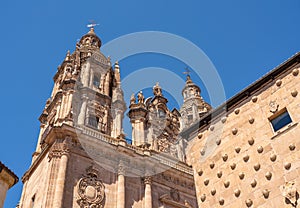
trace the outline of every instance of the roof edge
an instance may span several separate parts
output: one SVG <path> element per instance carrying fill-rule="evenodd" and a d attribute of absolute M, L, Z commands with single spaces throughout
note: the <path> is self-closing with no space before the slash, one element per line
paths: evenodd
<path fill-rule="evenodd" d="M 1 174 L 2 170 L 4 170 L 10 174 L 14 179 L 14 184 L 11 185 L 14 186 L 19 180 L 18 176 L 11 170 L 7 167 L 0 161 L 0 172 Z"/>
<path fill-rule="evenodd" d="M 180 134 L 181 136 L 186 138 L 187 137 L 201 127 L 207 126 L 210 122 L 211 124 L 211 119 L 215 119 L 229 111 L 235 106 L 242 101 L 250 96 L 263 86 L 269 81 L 273 81 L 276 77 L 284 73 L 287 68 L 295 64 L 300 63 L 300 51 L 295 54 L 279 65 L 274 68 L 270 71 L 254 82 L 247 87 L 242 90 L 232 97 L 207 114 L 198 121 L 188 128 L 183 130 Z"/>

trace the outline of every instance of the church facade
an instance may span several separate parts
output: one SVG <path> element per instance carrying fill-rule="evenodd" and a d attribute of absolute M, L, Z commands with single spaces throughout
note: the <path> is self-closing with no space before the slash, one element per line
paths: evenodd
<path fill-rule="evenodd" d="M 55 74 L 53 90 L 40 117 L 41 126 L 36 150 L 33 155 L 31 166 L 21 179 L 24 184 L 19 208 L 37 207 L 58 208 L 72 207 L 85 208 L 115 207 L 120 208 L 135 207 L 146 208 L 235 207 L 252 207 L 277 205 L 289 207 L 296 206 L 298 198 L 297 185 L 299 181 L 299 142 L 297 138 L 299 134 L 299 84 L 298 80 L 300 53 L 296 55 L 281 65 L 218 108 L 214 109 L 201 97 L 201 90 L 188 75 L 182 93 L 184 102 L 180 109 L 169 109 L 167 105 L 168 101 L 158 83 L 153 86 L 153 96 L 145 98 L 142 91 L 131 96 L 128 115 L 132 126 L 132 142 L 127 142 L 122 127 L 122 123 L 126 109 L 121 83 L 120 67 L 117 61 L 113 66 L 109 58 L 100 52 L 101 40 L 92 29 L 79 40 L 73 53 L 69 52 Z"/>

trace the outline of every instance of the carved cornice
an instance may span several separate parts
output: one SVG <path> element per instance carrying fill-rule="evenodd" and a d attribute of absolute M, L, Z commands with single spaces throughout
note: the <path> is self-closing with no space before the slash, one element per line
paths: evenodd
<path fill-rule="evenodd" d="M 69 155 L 71 147 L 72 147 L 71 142 L 72 144 L 72 138 L 68 136 L 66 138 L 62 139 L 57 139 L 55 143 L 52 146 L 49 152 L 49 154 L 48 156 L 50 160 L 53 158 L 60 158 L 64 155 Z"/>

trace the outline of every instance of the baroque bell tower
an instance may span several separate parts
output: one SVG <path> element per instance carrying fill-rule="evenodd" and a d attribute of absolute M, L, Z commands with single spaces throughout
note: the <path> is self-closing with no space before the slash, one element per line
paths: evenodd
<path fill-rule="evenodd" d="M 122 208 L 133 207 L 137 208 L 168 207 L 197 207 L 195 189 L 191 167 L 186 164 L 182 139 L 178 138 L 180 127 L 180 113 L 177 109 L 169 110 L 167 106 L 167 99 L 163 96 L 161 87 L 157 84 L 153 87 L 153 97 L 145 99 L 141 91 L 137 96 L 138 101 L 133 94 L 131 99 L 128 114 L 133 127 L 132 144 L 127 143 L 122 128 L 122 122 L 126 108 L 121 84 L 120 67 L 118 62 L 112 65 L 109 57 L 104 56 L 101 52 L 101 40 L 95 33 L 92 27 L 89 32 L 83 36 L 77 44 L 74 52 L 68 51 L 61 65 L 58 66 L 54 79 L 54 88 L 39 119 L 41 124 L 37 146 L 32 158 L 32 164 L 22 178 L 24 184 L 21 198 L 18 208 L 65 208 L 69 207 L 80 208 L 96 208 L 111 207 Z"/>
<path fill-rule="evenodd" d="M 66 195 L 66 178 L 68 174 L 70 166 L 76 157 L 71 157 L 74 150 L 73 146 L 78 146 L 78 149 L 82 149 L 77 138 L 80 133 L 77 129 L 86 127 L 108 137 L 118 137 L 122 131 L 122 122 L 126 106 L 123 97 L 120 80 L 120 68 L 118 63 L 111 67 L 110 58 L 103 55 L 100 50 L 101 44 L 101 39 L 95 34 L 93 26 L 88 33 L 84 35 L 76 45 L 75 51 L 71 54 L 69 50 L 61 65 L 58 66 L 57 71 L 54 77 L 54 86 L 50 97 L 47 101 L 44 109 L 39 119 L 41 123 L 40 132 L 36 149 L 33 155 L 31 166 L 22 178 L 24 185 L 22 196 L 18 207 L 66 207 L 64 198 Z M 86 174 L 95 179 L 98 174 L 93 173 L 93 165 L 85 169 Z M 78 157 L 77 161 L 82 161 Z"/>

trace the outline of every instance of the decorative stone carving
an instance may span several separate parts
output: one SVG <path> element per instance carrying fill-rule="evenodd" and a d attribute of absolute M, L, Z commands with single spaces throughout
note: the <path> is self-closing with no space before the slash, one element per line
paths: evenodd
<path fill-rule="evenodd" d="M 236 147 L 235 149 L 236 153 L 239 153 L 241 149 L 240 147 Z"/>
<path fill-rule="evenodd" d="M 293 70 L 292 73 L 295 77 L 296 76 L 299 74 L 299 69 L 297 68 Z"/>
<path fill-rule="evenodd" d="M 276 161 L 277 156 L 275 155 L 277 154 L 273 154 L 270 156 L 270 159 L 272 162 Z"/>
<path fill-rule="evenodd" d="M 284 164 L 284 168 L 287 170 L 289 170 L 291 167 L 291 163 L 287 162 Z"/>
<path fill-rule="evenodd" d="M 254 166 L 255 171 L 258 171 L 260 168 L 261 167 L 259 163 L 256 163 Z"/>
<path fill-rule="evenodd" d="M 239 108 L 238 108 L 234 110 L 234 112 L 236 115 L 239 114 L 240 110 Z"/>
<path fill-rule="evenodd" d="M 295 150 L 296 146 L 295 148 L 295 144 L 291 144 L 290 143 L 289 148 L 291 151 Z"/>
<path fill-rule="evenodd" d="M 239 173 L 239 177 L 242 181 L 244 179 L 245 175 L 245 174 L 246 173 L 243 172 Z"/>
<path fill-rule="evenodd" d="M 241 192 L 239 189 L 235 189 L 234 191 L 234 195 L 237 197 L 239 197 Z"/>
<path fill-rule="evenodd" d="M 204 193 L 200 198 L 200 199 L 203 203 L 206 199 L 206 195 Z"/>
<path fill-rule="evenodd" d="M 151 186 L 152 182 L 152 177 L 150 176 L 146 176 L 144 179 L 144 184 L 150 184 Z"/>
<path fill-rule="evenodd" d="M 271 180 L 272 176 L 272 173 L 271 172 L 267 172 L 265 175 L 265 176 L 267 180 Z"/>
<path fill-rule="evenodd" d="M 216 144 L 219 145 L 221 144 L 221 138 L 217 138 L 216 140 Z"/>
<path fill-rule="evenodd" d="M 215 163 L 213 162 L 211 162 L 209 166 L 210 166 L 211 170 L 212 169 L 215 167 Z"/>
<path fill-rule="evenodd" d="M 252 146 L 254 143 L 255 142 L 253 138 L 252 138 L 248 140 L 248 144 Z"/>
<path fill-rule="evenodd" d="M 262 153 L 263 152 L 263 148 L 264 147 L 260 146 L 257 148 L 257 152 L 259 153 Z"/>
<path fill-rule="evenodd" d="M 144 96 L 142 92 L 143 91 L 140 91 L 137 96 L 138 98 L 138 103 L 142 103 L 143 105 L 144 101 Z"/>
<path fill-rule="evenodd" d="M 237 134 L 238 130 L 237 128 L 233 128 L 232 130 L 232 134 L 235 135 Z"/>
<path fill-rule="evenodd" d="M 258 98 L 257 96 L 253 96 L 252 99 L 253 104 L 254 103 L 257 102 Z"/>
<path fill-rule="evenodd" d="M 211 125 L 209 129 L 211 130 L 209 131 L 213 131 L 215 127 L 213 126 L 215 125 Z"/>
<path fill-rule="evenodd" d="M 199 138 L 197 139 L 201 139 L 203 136 L 203 134 L 202 133 L 198 133 L 197 137 Z"/>
<path fill-rule="evenodd" d="M 222 205 L 224 205 L 225 201 L 223 198 L 220 198 L 219 200 L 219 204 Z"/>
<path fill-rule="evenodd" d="M 297 96 L 298 92 L 297 90 L 292 90 L 291 93 L 292 96 L 295 97 Z"/>
<path fill-rule="evenodd" d="M 278 103 L 274 100 L 272 100 L 271 102 L 270 100 L 269 106 L 270 112 L 274 113 L 277 112 L 278 108 L 279 108 L 279 104 L 276 104 Z"/>
<path fill-rule="evenodd" d="M 265 199 L 266 197 L 266 200 L 269 196 L 270 191 L 268 189 L 264 189 L 262 192 Z"/>
<path fill-rule="evenodd" d="M 295 207 L 297 206 L 297 201 L 299 198 L 299 194 L 298 192 L 294 181 L 289 181 L 291 182 L 286 182 L 285 185 L 282 186 L 281 189 L 282 194 L 285 198 L 286 202 L 292 204 L 294 208 Z"/>
<path fill-rule="evenodd" d="M 50 160 L 54 157 L 58 157 L 59 158 L 63 155 L 67 155 L 69 153 L 70 149 L 69 141 L 70 139 L 68 136 L 68 138 L 60 140 L 57 140 L 55 144 L 54 144 L 50 150 L 49 155 L 50 156 L 48 156 Z"/>
<path fill-rule="evenodd" d="M 276 86 L 279 86 L 277 87 L 281 86 L 282 82 L 280 79 L 276 81 Z"/>
<path fill-rule="evenodd" d="M 247 207 L 251 207 L 253 205 L 253 201 L 251 199 L 247 199 L 245 202 L 247 206 Z"/>
<path fill-rule="evenodd" d="M 155 86 L 153 88 L 153 94 L 156 96 L 162 96 L 162 91 L 161 86 L 160 88 L 158 81 Z"/>
<path fill-rule="evenodd" d="M 216 189 L 214 187 L 211 191 L 211 195 L 214 196 L 216 193 Z"/>
<path fill-rule="evenodd" d="M 203 156 L 205 153 L 205 149 L 204 148 L 200 150 L 200 154 Z"/>
<path fill-rule="evenodd" d="M 218 171 L 217 173 L 217 177 L 220 178 L 222 177 L 222 171 Z"/>
<path fill-rule="evenodd" d="M 222 158 L 225 163 L 228 159 L 228 155 L 225 153 L 222 157 Z"/>
<path fill-rule="evenodd" d="M 178 189 L 171 188 L 170 193 L 171 198 L 175 201 L 178 202 L 180 201 L 180 195 Z"/>
<path fill-rule="evenodd" d="M 206 185 L 206 187 L 209 183 L 209 179 L 208 178 L 204 180 L 204 185 Z"/>
<path fill-rule="evenodd" d="M 134 93 L 131 95 L 130 102 L 130 104 L 135 104 L 136 103 L 136 99 Z"/>
<path fill-rule="evenodd" d="M 125 175 L 125 165 L 123 161 L 120 161 L 118 167 L 117 172 L 118 170 L 118 175 Z"/>
<path fill-rule="evenodd" d="M 243 158 L 244 162 L 248 162 L 248 161 L 250 157 L 249 155 L 245 155 Z"/>
<path fill-rule="evenodd" d="M 105 188 L 102 182 L 98 177 L 98 170 L 91 166 L 86 170 L 88 174 L 84 176 L 79 180 L 78 185 L 78 192 L 79 198 L 77 201 L 78 205 L 82 208 L 87 208 L 91 207 L 96 208 L 103 208 L 104 206 L 103 204 L 105 196 L 105 191 L 104 193 Z"/>
<path fill-rule="evenodd" d="M 203 170 L 199 170 L 198 173 L 199 176 L 202 176 L 203 172 Z"/>
<path fill-rule="evenodd" d="M 230 181 L 225 181 L 224 183 L 224 187 L 227 188 L 229 187 L 230 183 Z"/>
<path fill-rule="evenodd" d="M 232 163 L 230 166 L 233 171 L 236 167 L 236 163 Z"/>
<path fill-rule="evenodd" d="M 248 120 L 250 124 L 253 124 L 255 120 L 252 116 L 251 118 L 248 119 L 250 120 Z"/>
<path fill-rule="evenodd" d="M 257 183 L 256 179 L 253 179 L 251 182 L 251 186 L 252 188 L 256 187 Z"/>
<path fill-rule="evenodd" d="M 227 119 L 227 117 L 222 117 L 221 120 L 222 123 L 225 123 Z"/>

